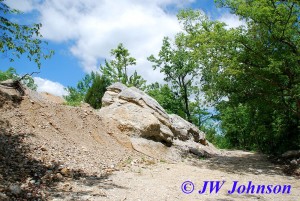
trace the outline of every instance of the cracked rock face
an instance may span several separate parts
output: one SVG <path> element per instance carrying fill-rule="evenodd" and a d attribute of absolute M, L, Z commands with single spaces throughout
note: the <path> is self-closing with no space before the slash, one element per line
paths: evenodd
<path fill-rule="evenodd" d="M 131 137 L 140 137 L 153 140 L 159 142 L 161 142 L 168 146 L 172 145 L 174 140 L 178 139 L 182 141 L 192 141 L 196 142 L 205 141 L 205 134 L 198 129 L 197 127 L 178 116 L 173 114 L 171 115 L 167 114 L 157 101 L 142 91 L 134 87 L 129 88 L 120 83 L 115 83 L 108 88 L 102 100 L 102 104 L 103 106 L 98 113 L 103 121 L 106 123 L 108 132 L 119 140 L 120 142 L 129 146 Z"/>

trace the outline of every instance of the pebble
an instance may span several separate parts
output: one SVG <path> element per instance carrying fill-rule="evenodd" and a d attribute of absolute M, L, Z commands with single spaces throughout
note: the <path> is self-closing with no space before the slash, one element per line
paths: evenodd
<path fill-rule="evenodd" d="M 9 190 L 10 190 L 12 194 L 17 195 L 19 195 L 22 191 L 22 190 L 20 186 L 16 184 L 13 184 L 9 186 Z"/>
<path fill-rule="evenodd" d="M 9 200 L 8 196 L 5 194 L 0 192 L 0 200 L 4 201 Z"/>
<path fill-rule="evenodd" d="M 63 177 L 59 172 L 58 174 L 57 172 L 56 177 L 58 180 L 62 180 L 63 178 Z"/>
<path fill-rule="evenodd" d="M 28 183 L 34 184 L 37 182 L 34 180 L 30 180 L 30 182 Z"/>
<path fill-rule="evenodd" d="M 296 161 L 295 159 L 289 162 L 293 165 L 297 165 L 298 164 L 297 159 Z"/>

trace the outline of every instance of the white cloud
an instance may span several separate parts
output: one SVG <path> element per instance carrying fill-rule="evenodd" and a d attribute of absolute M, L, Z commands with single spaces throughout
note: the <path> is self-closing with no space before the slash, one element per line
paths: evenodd
<path fill-rule="evenodd" d="M 218 20 L 219 21 L 226 23 L 228 28 L 234 28 L 238 27 L 242 25 L 246 26 L 246 25 L 245 21 L 238 19 L 240 18 L 236 15 L 228 13 L 226 13 L 222 15 Z"/>
<path fill-rule="evenodd" d="M 63 88 L 65 88 L 62 84 L 38 77 L 33 78 L 36 85 L 37 83 L 38 88 L 37 89 L 38 92 L 47 92 L 54 95 L 59 96 L 69 95 L 68 94 L 68 92 Z"/>
<path fill-rule="evenodd" d="M 36 0 L 25 0 L 27 1 L 21 0 L 23 1 L 17 0 L 5 0 L 4 2 L 10 7 L 11 7 L 18 10 L 22 12 L 29 12 L 33 10 L 37 2 Z"/>
<path fill-rule="evenodd" d="M 144 78 L 150 82 L 158 81 L 163 77 L 156 72 L 153 73 L 151 64 L 146 58 L 152 54 L 156 55 L 160 49 L 162 44 L 162 40 L 164 36 L 172 37 L 181 30 L 175 14 L 170 14 L 165 11 L 168 6 L 174 6 L 181 7 L 194 1 L 194 0 L 129 0 L 114 1 L 110 0 L 46 0 L 42 1 L 38 0 L 26 0 L 22 8 L 29 11 L 33 9 L 32 7 L 40 13 L 39 20 L 43 25 L 41 32 L 44 38 L 50 40 L 58 42 L 63 42 L 72 41 L 73 45 L 69 47 L 72 54 L 77 57 L 85 72 L 89 72 L 98 68 L 101 61 L 106 58 L 110 59 L 110 50 L 115 47 L 121 42 L 138 61 L 137 66 L 133 67 L 130 72 L 137 70 Z M 16 0 L 12 0 L 11 5 L 15 6 L 20 9 L 16 2 L 21 2 Z M 25 4 L 32 5 L 26 7 Z"/>

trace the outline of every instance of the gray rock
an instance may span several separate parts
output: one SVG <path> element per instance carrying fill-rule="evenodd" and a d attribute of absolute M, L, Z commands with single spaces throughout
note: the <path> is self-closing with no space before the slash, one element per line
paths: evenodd
<path fill-rule="evenodd" d="M 112 91 L 118 93 L 122 91 L 127 88 L 124 84 L 117 82 L 118 83 L 114 83 L 108 87 L 107 88 L 108 91 Z"/>
<path fill-rule="evenodd" d="M 201 131 L 194 125 L 175 114 L 171 114 L 170 116 L 169 114 L 171 124 L 172 126 L 172 130 L 174 133 L 175 137 L 176 137 L 181 140 L 185 141 L 191 139 L 196 142 L 199 142 L 201 138 L 202 139 L 205 139 L 205 134 Z"/>
<path fill-rule="evenodd" d="M 282 155 L 283 158 L 293 158 L 300 157 L 300 150 L 290 150 L 292 151 L 288 151 L 283 154 Z"/>
<path fill-rule="evenodd" d="M 203 156 L 211 156 L 216 154 L 217 152 L 215 147 L 209 145 L 205 140 L 205 134 L 202 132 L 194 125 L 175 114 L 169 115 L 160 105 L 157 101 L 142 91 L 134 87 L 129 88 L 120 83 L 116 83 L 107 88 L 107 90 L 102 100 L 102 108 L 97 112 L 106 127 L 106 130 L 111 136 L 115 137 L 118 142 L 128 147 L 141 150 L 143 146 L 136 145 L 142 142 L 135 143 L 138 141 L 133 139 L 143 138 L 147 140 L 152 140 L 161 144 L 151 143 L 153 144 L 142 143 L 148 148 L 145 152 L 156 153 L 148 147 L 160 147 L 166 145 L 169 147 L 174 144 L 178 152 L 182 154 L 191 153 Z"/>
<path fill-rule="evenodd" d="M 5 194 L 0 192 L 0 200 L 4 201 L 8 201 L 9 199 L 9 197 Z"/>
<path fill-rule="evenodd" d="M 102 107 L 98 114 L 107 126 L 108 133 L 112 133 L 113 136 L 116 137 L 119 142 L 127 144 L 131 141 L 124 136 L 120 136 L 125 134 L 129 137 L 138 136 L 145 138 L 163 142 L 167 144 L 171 144 L 174 136 L 172 132 L 168 114 L 164 110 L 154 99 L 143 92 L 134 87 L 127 88 L 126 86 L 119 83 L 116 83 L 109 87 L 102 100 Z"/>
<path fill-rule="evenodd" d="M 10 190 L 12 194 L 17 195 L 19 195 L 22 191 L 21 187 L 17 184 L 13 184 L 9 186 L 9 190 Z"/>
<path fill-rule="evenodd" d="M 177 147 L 179 149 L 184 153 L 187 154 L 187 153 L 191 153 L 198 156 L 208 157 L 212 157 L 217 155 L 221 155 L 221 152 L 217 149 L 211 144 L 210 143 L 206 146 L 203 145 L 199 143 L 197 143 L 191 140 L 182 141 L 178 139 L 173 141 L 173 146 Z"/>
<path fill-rule="evenodd" d="M 291 165 L 296 165 L 294 166 L 298 165 L 298 161 L 294 159 L 295 160 L 292 160 L 290 161 Z"/>
<path fill-rule="evenodd" d="M 172 162 L 180 161 L 182 153 L 179 150 L 172 147 L 168 147 L 161 143 L 150 140 L 145 139 L 141 138 L 131 138 L 132 145 L 135 150 L 146 155 L 155 159 L 157 159 Z"/>

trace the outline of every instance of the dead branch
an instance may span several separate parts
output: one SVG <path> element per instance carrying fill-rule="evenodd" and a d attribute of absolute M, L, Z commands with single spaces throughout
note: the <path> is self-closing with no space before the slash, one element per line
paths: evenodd
<path fill-rule="evenodd" d="M 32 72 L 31 74 L 27 73 L 20 78 L 16 80 L 20 81 L 24 79 L 28 76 L 32 76 L 34 74 L 38 74 L 41 72 Z"/>

